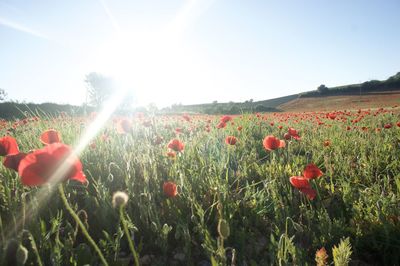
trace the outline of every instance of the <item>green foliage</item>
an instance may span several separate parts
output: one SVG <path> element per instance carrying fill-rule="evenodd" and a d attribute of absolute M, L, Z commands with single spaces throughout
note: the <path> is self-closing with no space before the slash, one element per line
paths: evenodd
<path fill-rule="evenodd" d="M 332 250 L 334 263 L 335 266 L 346 266 L 349 264 L 351 255 L 352 254 L 352 250 L 349 237 L 343 240 L 341 240 L 338 246 L 334 246 Z"/>
<path fill-rule="evenodd" d="M 65 113 L 71 116 L 80 116 L 84 115 L 93 111 L 94 109 L 90 107 L 81 107 L 70 105 L 66 105 L 50 103 L 44 103 L 40 104 L 28 103 L 6 102 L 2 102 L 0 105 L 0 118 L 8 120 L 17 119 L 21 119 L 28 118 L 32 116 L 49 117 L 59 116 L 61 113 Z"/>
<path fill-rule="evenodd" d="M 380 111 L 338 113 L 335 120 L 326 117 L 324 113 L 292 114 L 268 114 L 236 116 L 224 129 L 216 129 L 220 116 L 192 115 L 189 123 L 180 116 L 130 117 L 133 129 L 126 134 L 118 134 L 111 120 L 98 133 L 92 144 L 84 149 L 80 155 L 84 170 L 89 182 L 87 186 L 71 181 L 64 183 L 67 201 L 99 248 L 110 265 L 133 265 L 132 246 L 139 255 L 142 265 L 196 265 L 200 263 L 248 265 L 314 265 L 315 252 L 323 247 L 328 251 L 341 242 L 328 257 L 340 263 L 353 260 L 374 265 L 396 265 L 399 259 L 400 237 L 400 212 L 398 207 L 400 203 L 400 129 L 395 125 L 400 119 L 397 108 Z M 67 265 L 100 264 L 96 251 L 88 241 L 74 218 L 63 205 L 60 197 L 46 186 L 36 188 L 23 186 L 17 173 L 0 166 L 0 256 L 4 259 L 7 241 L 14 238 L 29 251 L 27 265 Z M 76 145 L 92 118 L 82 117 L 42 116 L 38 122 L 27 118 L 27 124 L 20 124 L 8 133 L 16 138 L 22 152 L 43 147 L 38 138 L 45 129 L 53 128 L 59 131 L 65 144 Z M 311 201 L 289 183 L 289 177 L 302 174 L 304 167 L 312 161 L 324 172 L 323 176 L 309 182 L 318 195 Z M 298 130 L 302 140 L 287 140 L 285 148 L 269 152 L 262 147 L 264 136 L 273 135 L 282 139 L 289 126 Z M 166 156 L 168 141 L 177 137 L 175 130 L 178 126 L 183 131 L 178 136 L 186 148 L 173 159 Z M 125 229 L 119 211 L 112 206 L 112 197 L 116 191 L 123 191 L 130 197 L 124 208 Z M 178 187 L 178 196 L 170 199 L 163 194 L 163 181 L 174 181 Z M 233 147 L 224 143 L 227 135 L 237 136 L 238 142 Z M 2 135 L 13 125 L 15 121 L 2 123 Z M 393 124 L 391 129 L 383 129 L 384 124 Z M 154 142 L 157 136 L 162 137 L 161 143 Z M 318 126 L 315 118 L 325 122 Z M 350 122 L 359 117 L 363 118 L 356 123 Z M 331 145 L 323 146 L 328 138 Z M 211 131 L 204 130 L 208 124 Z M 340 242 L 344 236 L 349 238 Z"/>
<path fill-rule="evenodd" d="M 85 78 L 85 82 L 87 85 L 87 90 L 89 103 L 96 108 L 97 108 L 101 107 L 104 102 L 110 97 L 113 87 L 113 81 L 109 78 L 99 73 L 95 72 L 90 72 L 92 73 L 87 74 Z"/>
<path fill-rule="evenodd" d="M 394 90 L 400 90 L 400 72 L 386 80 L 381 81 L 377 80 L 372 80 L 359 84 L 353 84 L 329 88 L 324 85 L 320 85 L 315 91 L 310 91 L 301 93 L 298 97 L 314 97 L 323 96 L 346 95 L 356 95 L 364 93 L 375 92 L 379 92 L 387 90 L 387 91 Z"/>
<path fill-rule="evenodd" d="M 317 89 L 318 92 L 322 95 L 326 94 L 327 93 L 329 89 L 324 85 L 322 85 L 324 84 L 320 85 Z"/>
<path fill-rule="evenodd" d="M 0 88 L 0 102 L 5 100 L 7 98 L 7 94 L 5 90 Z"/>

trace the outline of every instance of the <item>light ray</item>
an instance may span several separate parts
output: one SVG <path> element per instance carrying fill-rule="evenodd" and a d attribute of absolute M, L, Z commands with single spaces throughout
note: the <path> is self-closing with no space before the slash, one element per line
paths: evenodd
<path fill-rule="evenodd" d="M 165 33 L 168 34 L 181 34 L 191 26 L 205 11 L 213 5 L 216 0 L 188 0 L 178 11 L 176 15 L 172 21 L 167 25 Z"/>
<path fill-rule="evenodd" d="M 35 196 L 36 200 L 27 204 L 25 207 L 25 213 L 21 212 L 15 219 L 17 223 L 15 225 L 14 230 L 9 228 L 4 231 L 8 232 L 6 239 L 10 238 L 21 229 L 26 220 L 30 221 L 33 216 L 39 211 L 37 210 L 45 206 L 46 202 L 56 189 L 55 188 L 63 179 L 69 170 L 71 166 L 69 162 L 81 154 L 84 149 L 99 132 L 104 126 L 121 102 L 126 94 L 126 89 L 119 89 L 105 105 L 101 112 L 97 115 L 95 119 L 88 127 L 85 131 L 79 142 L 74 145 L 74 149 L 70 155 L 66 157 L 60 165 L 48 179 L 48 186 L 43 186 L 36 192 Z M 38 209 L 34 206 L 38 204 Z"/>
<path fill-rule="evenodd" d="M 108 17 L 113 27 L 116 31 L 118 33 L 122 32 L 118 22 L 117 21 L 110 10 L 106 2 L 105 1 L 107 0 L 99 0 L 99 1 Z"/>
<path fill-rule="evenodd" d="M 9 20 L 4 18 L 0 17 L 0 25 L 16 30 L 21 32 L 29 34 L 33 36 L 48 40 L 50 40 L 51 39 L 47 36 L 39 32 L 20 24 Z"/>

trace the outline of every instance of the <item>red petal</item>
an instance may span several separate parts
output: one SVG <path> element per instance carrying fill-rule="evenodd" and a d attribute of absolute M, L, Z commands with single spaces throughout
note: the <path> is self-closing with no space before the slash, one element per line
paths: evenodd
<path fill-rule="evenodd" d="M 8 155 L 15 154 L 19 153 L 19 150 L 18 145 L 16 141 L 13 137 L 9 136 L 6 136 L 0 139 L 0 156 L 4 156 Z"/>
<path fill-rule="evenodd" d="M 42 133 L 41 137 L 40 135 L 40 140 L 43 144 L 47 145 L 49 144 L 61 142 L 61 138 L 59 133 L 56 130 L 50 129 Z"/>
<path fill-rule="evenodd" d="M 16 154 L 8 155 L 4 158 L 3 165 L 7 168 L 12 169 L 16 171 L 18 171 L 18 169 L 20 162 L 27 154 L 25 153 L 18 153 Z"/>
<path fill-rule="evenodd" d="M 85 182 L 86 178 L 82 171 L 82 165 L 77 156 L 71 155 L 72 151 L 70 147 L 61 143 L 53 143 L 55 144 L 50 144 L 39 150 L 34 151 L 33 153 L 29 154 L 23 159 L 22 159 L 18 168 L 18 172 L 21 177 L 21 181 L 24 185 L 31 186 L 37 186 L 46 183 L 55 172 L 60 165 L 66 165 L 66 171 L 63 176 L 62 180 L 69 179 L 73 179 L 81 182 Z"/>
<path fill-rule="evenodd" d="M 297 130 L 296 130 L 293 128 L 289 128 L 288 131 L 288 133 L 292 136 L 298 135 Z"/>
<path fill-rule="evenodd" d="M 315 165 L 311 163 L 306 166 L 303 172 L 303 176 L 306 178 L 310 179 L 314 179 L 323 175 L 322 171 Z"/>
<path fill-rule="evenodd" d="M 21 178 L 21 181 L 23 185 L 30 186 L 36 186 L 44 184 L 47 180 L 42 177 L 44 165 L 37 163 L 37 155 L 33 153 L 26 155 L 23 160 L 21 160 L 18 168 L 18 172 Z"/>
<path fill-rule="evenodd" d="M 307 188 L 307 189 L 311 188 L 309 181 L 309 180 L 301 176 L 293 176 L 291 177 L 290 178 L 290 182 L 295 188 L 300 189 Z"/>
<path fill-rule="evenodd" d="M 285 147 L 285 143 L 283 140 L 279 140 L 279 139 L 271 135 L 267 136 L 266 136 L 263 141 L 263 145 L 265 149 L 270 151 L 275 150 L 278 148 L 280 148 Z"/>
<path fill-rule="evenodd" d="M 313 200 L 316 196 L 316 191 L 314 189 L 310 188 L 300 188 L 302 189 L 298 189 L 303 193 L 306 194 L 307 197 L 311 200 Z"/>
<path fill-rule="evenodd" d="M 82 172 L 84 171 L 78 171 L 74 176 L 70 178 L 70 179 L 78 181 L 85 184 L 86 183 L 88 182 L 84 173 Z"/>
<path fill-rule="evenodd" d="M 179 152 L 183 150 L 184 148 L 184 144 L 177 139 L 174 139 L 169 142 L 167 147 L 175 151 Z"/>
<path fill-rule="evenodd" d="M 284 148 L 285 146 L 286 145 L 284 140 L 280 140 L 279 146 L 280 148 Z"/>

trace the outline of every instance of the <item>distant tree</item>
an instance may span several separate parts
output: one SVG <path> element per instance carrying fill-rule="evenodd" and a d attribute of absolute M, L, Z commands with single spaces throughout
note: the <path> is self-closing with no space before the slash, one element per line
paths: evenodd
<path fill-rule="evenodd" d="M 255 107 L 254 111 L 259 112 L 263 112 L 268 110 L 269 109 L 265 106 L 261 104 L 259 104 Z"/>
<path fill-rule="evenodd" d="M 134 100 L 134 96 L 132 92 L 129 92 L 128 91 L 119 105 L 119 106 L 117 109 L 118 112 L 123 113 L 131 112 L 133 109 Z"/>
<path fill-rule="evenodd" d="M 216 105 L 214 108 L 214 114 L 222 114 L 226 113 L 225 108 L 224 110 L 223 106 L 219 105 Z"/>
<path fill-rule="evenodd" d="M 381 81 L 377 80 L 369 80 L 371 81 L 367 81 L 361 84 L 360 89 L 362 89 L 366 91 L 379 89 L 382 85 L 383 83 Z"/>
<path fill-rule="evenodd" d="M 321 85 L 317 88 L 317 90 L 320 94 L 324 94 L 328 92 L 328 88 L 323 84 Z"/>
<path fill-rule="evenodd" d="M 236 105 L 232 105 L 229 110 L 229 114 L 238 114 L 242 111 L 241 110 L 239 106 L 235 104 Z"/>
<path fill-rule="evenodd" d="M 400 72 L 398 72 L 398 73 L 390 77 L 388 80 L 400 80 Z"/>
<path fill-rule="evenodd" d="M 99 107 L 104 103 L 106 99 L 108 99 L 111 93 L 112 89 L 112 80 L 109 78 L 99 73 L 95 72 L 90 72 L 92 73 L 87 74 L 85 80 L 86 85 L 87 83 L 87 90 L 89 103 L 93 106 L 98 108 Z"/>
<path fill-rule="evenodd" d="M 0 101 L 2 101 L 6 100 L 7 96 L 7 94 L 4 89 L 1 89 L 0 87 Z"/>
<path fill-rule="evenodd" d="M 250 99 L 249 102 L 252 103 L 253 103 L 253 99 Z"/>
<path fill-rule="evenodd" d="M 158 108 L 156 104 L 154 103 L 149 103 L 146 108 L 148 113 L 153 114 L 157 113 L 158 112 Z"/>

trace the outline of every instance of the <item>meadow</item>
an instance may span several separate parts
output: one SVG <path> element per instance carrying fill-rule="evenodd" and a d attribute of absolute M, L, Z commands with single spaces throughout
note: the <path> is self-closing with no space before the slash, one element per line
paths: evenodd
<path fill-rule="evenodd" d="M 72 151 L 96 116 L 74 117 L 63 114 L 53 117 L 30 117 L 16 121 L 1 121 L 1 132 L 0 151 L 4 161 L 0 168 L 0 218 L 1 257 L 3 265 L 136 265 L 348 265 L 400 265 L 400 118 L 399 107 L 319 112 L 245 114 L 233 116 L 181 115 L 162 116 L 138 114 L 127 117 L 112 117 L 80 153 L 75 155 Z M 62 163 L 68 167 L 55 182 L 51 178 Z"/>

